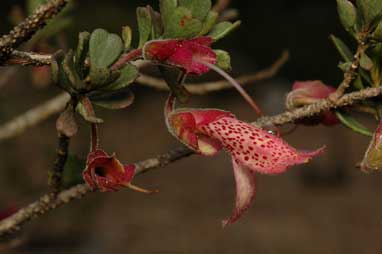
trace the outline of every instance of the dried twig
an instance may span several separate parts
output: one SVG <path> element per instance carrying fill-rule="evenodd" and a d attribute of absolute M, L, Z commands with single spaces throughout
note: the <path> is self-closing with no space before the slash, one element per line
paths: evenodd
<path fill-rule="evenodd" d="M 5 65 L 21 65 L 25 66 L 29 65 L 38 66 L 51 65 L 52 55 L 48 54 L 41 54 L 33 52 L 29 52 L 14 50 L 11 54 L 9 58 L 5 63 Z"/>
<path fill-rule="evenodd" d="M 35 125 L 46 119 L 50 116 L 59 112 L 64 109 L 70 98 L 69 94 L 63 93 L 34 108 L 15 118 L 9 122 L 0 127 L 0 141 L 6 139 L 14 137 L 26 130 L 27 128 Z"/>
<path fill-rule="evenodd" d="M 54 163 L 54 167 L 53 168 L 50 172 L 49 179 L 49 183 L 53 190 L 53 195 L 55 195 L 60 191 L 62 184 L 62 173 L 63 173 L 66 161 L 67 161 L 68 155 L 69 144 L 70 138 L 63 134 L 59 133 L 58 136 L 58 143 L 56 159 Z"/>
<path fill-rule="evenodd" d="M 86 194 L 90 192 L 90 190 L 85 184 L 80 184 L 69 189 L 62 191 L 54 198 L 50 195 L 45 195 L 35 202 L 20 210 L 15 214 L 0 222 L 0 236 L 4 236 L 20 229 L 23 224 L 32 219 L 42 215 L 49 211 L 54 209 L 73 200 L 82 198 Z M 263 117 L 254 122 L 253 124 L 261 127 L 291 123 L 299 119 L 315 115 L 328 110 L 351 105 L 363 100 L 376 97 L 382 95 L 382 87 L 370 88 L 357 92 L 350 93 L 345 95 L 335 102 L 328 99 L 319 101 L 316 103 L 309 105 L 271 117 Z M 137 163 L 136 175 L 141 174 L 156 168 L 163 167 L 175 161 L 194 154 L 194 152 L 185 147 L 181 147 L 162 155 Z"/>
<path fill-rule="evenodd" d="M 336 92 L 332 93 L 329 98 L 333 101 L 339 100 L 338 99 L 342 96 L 343 96 L 345 92 L 349 87 L 351 83 L 355 78 L 358 70 L 360 66 L 360 62 L 361 56 L 367 49 L 370 46 L 363 41 L 360 41 L 355 55 L 354 56 L 353 61 L 349 69 L 344 72 L 344 76 L 343 80 L 336 90 Z"/>
<path fill-rule="evenodd" d="M 35 13 L 30 16 L 18 25 L 11 30 L 8 34 L 4 35 L 0 38 L 0 64 L 7 60 L 12 51 L 22 44 L 28 40 L 39 30 L 46 25 L 46 22 L 60 12 L 64 8 L 67 3 L 67 0 L 50 0 L 35 11 Z"/>

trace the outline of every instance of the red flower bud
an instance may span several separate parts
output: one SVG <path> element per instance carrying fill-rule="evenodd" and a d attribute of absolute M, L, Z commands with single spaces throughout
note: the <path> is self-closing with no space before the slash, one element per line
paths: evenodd
<path fill-rule="evenodd" d="M 304 106 L 310 104 L 314 103 L 322 99 L 326 99 L 330 94 L 336 91 L 336 89 L 332 87 L 326 85 L 317 79 L 316 81 L 298 81 L 293 84 L 292 91 L 288 93 L 286 101 L 286 105 L 289 110 Z M 330 111 L 326 111 L 317 116 L 303 120 L 302 123 L 307 124 L 316 124 L 321 123 L 328 126 L 333 125 L 340 123 L 335 114 Z"/>
<path fill-rule="evenodd" d="M 147 42 L 143 49 L 143 55 L 145 59 L 158 62 L 160 63 L 178 67 L 184 70 L 188 74 L 201 75 L 209 71 L 209 68 L 200 62 L 201 61 L 213 64 L 216 64 L 216 55 L 210 46 L 213 43 L 212 38 L 208 37 L 200 37 L 188 40 L 178 40 L 174 39 L 164 40 L 155 40 Z"/>

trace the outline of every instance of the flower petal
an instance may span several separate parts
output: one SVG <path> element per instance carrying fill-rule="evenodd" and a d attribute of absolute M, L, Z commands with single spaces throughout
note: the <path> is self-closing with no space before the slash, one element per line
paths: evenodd
<path fill-rule="evenodd" d="M 167 40 L 155 40 L 146 43 L 143 49 L 143 55 L 145 59 L 160 62 L 160 63 L 175 66 L 185 70 L 185 72 L 189 74 L 201 75 L 209 71 L 210 68 L 199 62 L 207 62 L 211 64 L 215 64 L 217 60 L 216 53 L 211 48 L 212 38 L 208 37 L 198 37 L 190 40 L 177 40 L 173 39 Z"/>
<path fill-rule="evenodd" d="M 202 127 L 222 117 L 233 116 L 232 114 L 226 111 L 214 109 L 198 110 L 186 110 L 188 109 L 176 110 L 170 113 L 169 113 L 172 108 L 173 110 L 173 101 L 170 97 L 165 107 L 165 111 L 166 123 L 171 134 L 188 147 L 198 153 L 208 156 L 215 155 L 222 147 L 221 142 L 205 135 L 201 135 L 198 126 Z"/>
<path fill-rule="evenodd" d="M 325 99 L 331 94 L 337 90 L 331 86 L 325 85 L 321 80 L 315 80 L 313 81 L 297 81 L 293 84 L 292 91 L 288 93 L 286 100 L 286 106 L 289 110 L 317 102 L 318 100 Z M 335 125 L 341 123 L 336 116 L 332 111 L 327 111 L 318 115 L 304 119 L 300 120 L 299 123 L 309 125 L 313 125 L 321 123 L 327 126 Z"/>
<path fill-rule="evenodd" d="M 222 148 L 223 147 L 221 142 L 215 139 L 202 135 L 198 135 L 198 141 L 197 139 L 198 144 L 198 148 L 201 154 L 207 156 L 213 156 L 217 154 Z"/>
<path fill-rule="evenodd" d="M 236 197 L 235 208 L 231 217 L 227 219 L 222 222 L 223 227 L 229 224 L 231 224 L 238 220 L 242 215 L 249 207 L 255 198 L 256 189 L 255 188 L 255 173 L 244 166 L 240 165 L 239 161 L 232 157 L 232 161 L 236 185 Z"/>
<path fill-rule="evenodd" d="M 149 60 L 160 61 L 158 62 L 166 61 L 175 51 L 179 42 L 179 40 L 153 40 L 146 43 L 143 48 L 143 55 L 145 59 Z"/>
<path fill-rule="evenodd" d="M 298 151 L 279 138 L 259 128 L 247 123 L 240 121 L 235 118 L 225 117 L 213 122 L 204 128 L 208 135 L 221 141 L 225 147 L 239 163 L 254 171 L 266 174 L 279 174 L 283 172 L 290 166 L 307 162 L 313 157 L 319 154 L 323 151 L 323 148 L 312 152 L 302 152 Z"/>
<path fill-rule="evenodd" d="M 82 174 L 85 181 L 89 186 L 93 190 L 97 188 L 102 192 L 115 191 L 122 187 L 131 182 L 135 172 L 135 165 L 123 165 L 114 155 L 110 156 L 102 150 L 97 150 L 88 154 L 87 165 L 85 169 Z"/>

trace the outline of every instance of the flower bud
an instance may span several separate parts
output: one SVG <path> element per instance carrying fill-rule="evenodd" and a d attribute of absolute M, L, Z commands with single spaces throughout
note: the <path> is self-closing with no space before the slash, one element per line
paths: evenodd
<path fill-rule="evenodd" d="M 326 85 L 318 80 L 313 81 L 297 81 L 293 84 L 292 91 L 288 93 L 286 100 L 286 105 L 287 109 L 291 110 L 300 107 L 314 103 L 322 99 L 326 99 L 330 94 L 336 91 L 336 89 L 332 87 Z M 308 125 L 321 123 L 328 126 L 338 124 L 339 121 L 334 113 L 330 111 L 321 113 L 317 116 L 311 117 L 307 119 L 304 119 L 300 122 Z"/>
<path fill-rule="evenodd" d="M 369 172 L 382 170 L 382 122 L 381 120 L 372 138 L 368 148 L 361 163 L 361 170 L 364 172 Z"/>

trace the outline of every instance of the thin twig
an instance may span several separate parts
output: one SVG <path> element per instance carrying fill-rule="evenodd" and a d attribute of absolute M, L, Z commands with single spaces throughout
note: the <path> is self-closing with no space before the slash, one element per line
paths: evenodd
<path fill-rule="evenodd" d="M 343 80 L 336 90 L 336 92 L 332 93 L 329 98 L 333 101 L 339 100 L 338 99 L 342 96 L 343 96 L 345 92 L 349 87 L 352 81 L 355 79 L 357 71 L 358 71 L 360 64 L 361 55 L 366 51 L 369 46 L 369 45 L 364 42 L 365 41 L 360 41 L 358 46 L 357 49 L 356 53 L 354 56 L 353 61 L 349 69 L 344 72 L 344 76 Z"/>
<path fill-rule="evenodd" d="M 52 56 L 51 54 L 41 54 L 34 52 L 29 52 L 14 50 L 11 54 L 9 58 L 5 63 L 5 65 L 20 65 L 25 66 L 29 65 L 38 66 L 50 65 L 51 64 Z"/>
<path fill-rule="evenodd" d="M 55 160 L 53 169 L 50 172 L 49 179 L 49 183 L 53 190 L 53 194 L 55 195 L 61 190 L 62 182 L 62 176 L 64 169 L 66 161 L 67 161 L 68 155 L 69 144 L 70 138 L 63 134 L 59 133 L 58 136 L 58 144 L 56 156 L 56 160 Z"/>
<path fill-rule="evenodd" d="M 27 18 L 22 22 L 11 30 L 8 34 L 4 35 L 0 38 L 0 64 L 7 60 L 12 51 L 28 40 L 39 30 L 46 25 L 47 21 L 56 15 L 64 8 L 67 3 L 67 0 L 50 0 L 45 4 L 38 8 L 32 15 Z"/>
<path fill-rule="evenodd" d="M 57 198 L 52 198 L 52 196 L 47 194 L 42 197 L 37 201 L 20 210 L 15 214 L 0 222 L 0 237 L 19 230 L 23 224 L 46 213 L 47 212 L 76 199 L 79 199 L 91 191 L 84 183 L 71 188 L 58 193 Z M 299 119 L 315 115 L 328 110 L 351 105 L 363 100 L 376 97 L 382 95 L 382 87 L 370 88 L 344 95 L 338 101 L 334 102 L 328 99 L 321 100 L 316 103 L 309 105 L 271 117 L 262 117 L 252 124 L 261 127 L 291 123 Z M 159 156 L 136 163 L 136 175 L 148 172 L 153 169 L 163 167 L 173 162 L 194 154 L 194 152 L 184 146 Z"/>
<path fill-rule="evenodd" d="M 8 139 L 14 137 L 23 132 L 30 127 L 35 125 L 46 119 L 50 116 L 59 112 L 63 110 L 70 99 L 69 93 L 63 93 L 32 109 L 17 117 L 5 124 L 0 127 L 0 140 Z"/>
<path fill-rule="evenodd" d="M 363 100 L 373 98 L 381 95 L 382 91 L 382 87 L 378 87 L 374 88 L 369 88 L 347 94 L 334 101 L 330 99 L 321 100 L 315 103 L 299 108 L 289 111 L 287 111 L 281 114 L 273 116 L 260 118 L 252 124 L 262 127 L 270 125 L 283 125 L 289 123 L 293 123 L 297 120 L 313 116 L 326 111 L 334 109 L 348 106 L 353 105 Z"/>

